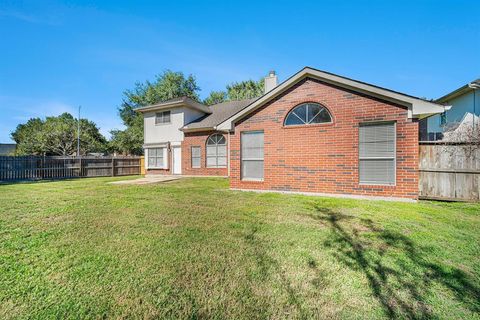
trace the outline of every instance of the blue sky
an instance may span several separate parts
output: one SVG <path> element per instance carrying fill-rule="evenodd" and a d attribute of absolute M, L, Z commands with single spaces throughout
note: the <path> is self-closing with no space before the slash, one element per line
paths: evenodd
<path fill-rule="evenodd" d="M 99 125 L 104 135 L 114 128 L 123 128 L 116 109 L 122 101 L 122 92 L 138 81 L 144 81 L 167 69 L 195 75 L 205 97 L 210 91 L 223 89 L 229 82 L 250 79 L 258 79 L 272 69 L 284 80 L 306 65 L 418 96 L 436 98 L 480 76 L 480 1 L 243 1 L 236 3 L 232 1 L 97 1 L 0 1 L 0 142 L 10 142 L 9 134 L 16 126 L 31 117 L 43 117 L 68 111 L 76 114 L 77 105 L 82 105 L 82 114 Z"/>

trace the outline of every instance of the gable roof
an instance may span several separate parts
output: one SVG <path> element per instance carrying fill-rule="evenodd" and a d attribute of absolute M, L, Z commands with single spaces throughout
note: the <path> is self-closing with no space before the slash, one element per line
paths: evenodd
<path fill-rule="evenodd" d="M 193 121 L 185 125 L 181 130 L 186 132 L 190 131 L 197 131 L 209 129 L 215 129 L 217 125 L 224 121 L 256 100 L 256 98 L 251 99 L 232 101 L 228 101 L 216 104 L 209 107 L 211 113 L 199 119 Z"/>
<path fill-rule="evenodd" d="M 146 106 L 137 108 L 136 107 L 135 111 L 140 112 L 147 112 L 178 107 L 185 107 L 200 111 L 210 115 L 211 111 L 207 106 L 196 101 L 186 96 L 175 98 L 160 103 Z"/>
<path fill-rule="evenodd" d="M 235 122 L 252 112 L 266 103 L 284 92 L 295 84 L 304 79 L 309 78 L 315 79 L 357 92 L 372 96 L 404 106 L 408 108 L 408 118 L 421 118 L 444 111 L 444 106 L 437 103 L 388 89 L 338 75 L 308 67 L 306 67 L 301 70 L 270 91 L 265 94 L 243 109 L 233 115 L 221 123 L 216 127 L 220 130 L 232 130 Z"/>
<path fill-rule="evenodd" d="M 436 102 L 442 103 L 446 103 L 450 100 L 469 92 L 476 89 L 480 89 L 480 79 L 478 79 L 468 83 L 457 89 L 437 99 Z"/>

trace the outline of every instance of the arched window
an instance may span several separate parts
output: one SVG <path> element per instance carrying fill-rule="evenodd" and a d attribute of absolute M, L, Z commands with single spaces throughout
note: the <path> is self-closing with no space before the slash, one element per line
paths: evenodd
<path fill-rule="evenodd" d="M 227 165 L 227 151 L 226 140 L 224 136 L 220 134 L 213 134 L 207 139 L 206 148 L 206 166 L 210 168 L 225 168 Z"/>
<path fill-rule="evenodd" d="M 296 107 L 290 111 L 285 120 L 285 126 L 296 125 L 305 125 L 323 123 L 328 123 L 332 122 L 331 116 L 328 110 L 324 107 L 319 104 L 315 103 L 305 103 Z"/>

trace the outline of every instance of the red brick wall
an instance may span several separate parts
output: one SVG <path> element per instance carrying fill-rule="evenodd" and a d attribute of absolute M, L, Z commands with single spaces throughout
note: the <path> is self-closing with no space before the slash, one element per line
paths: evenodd
<path fill-rule="evenodd" d="M 149 174 L 160 174 L 169 175 L 171 174 L 171 170 L 169 169 L 147 169 L 146 172 L 147 176 Z"/>
<path fill-rule="evenodd" d="M 230 184 L 232 188 L 292 191 L 377 196 L 388 196 L 417 199 L 418 192 L 418 122 L 407 118 L 407 108 L 369 97 L 311 79 L 305 79 L 283 94 L 240 121 L 235 127 L 235 131 L 231 136 L 231 175 Z M 396 186 L 360 185 L 358 171 L 358 126 L 364 121 L 397 121 L 397 149 Z M 240 139 L 241 131 L 264 130 L 264 182 L 241 181 L 240 173 Z M 333 118 L 333 123 L 291 127 L 284 127 L 283 123 L 286 115 L 294 107 L 304 102 L 317 102 L 328 108 Z"/>
<path fill-rule="evenodd" d="M 184 140 L 182 143 L 182 174 L 187 175 L 215 176 L 228 176 L 228 168 L 206 168 L 206 142 L 209 136 L 214 133 L 220 133 L 213 131 L 204 131 L 206 132 L 185 133 Z M 191 146 L 197 146 L 201 148 L 201 168 L 192 168 L 191 157 Z M 226 137 L 228 143 L 227 137 L 224 133 L 225 139 Z"/>

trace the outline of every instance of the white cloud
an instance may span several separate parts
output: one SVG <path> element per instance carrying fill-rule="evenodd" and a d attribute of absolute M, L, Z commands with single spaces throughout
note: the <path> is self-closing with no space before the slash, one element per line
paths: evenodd
<path fill-rule="evenodd" d="M 49 116 L 57 116 L 65 112 L 71 113 L 76 118 L 78 115 L 78 107 L 62 101 L 52 100 L 46 100 L 30 98 L 10 96 L 4 96 L 0 95 L 0 141 L 7 140 L 10 133 L 20 123 L 24 123 L 31 118 L 38 117 L 43 119 Z M 125 128 L 120 118 L 115 116 L 90 115 L 86 115 L 87 112 L 91 113 L 93 109 L 86 110 L 82 107 L 81 118 L 85 117 L 96 123 L 104 137 L 110 138 L 110 131 L 114 129 L 123 129 Z"/>
<path fill-rule="evenodd" d="M 77 107 L 71 105 L 60 101 L 50 100 L 44 100 L 32 98 L 9 96 L 0 96 L 0 108 L 12 112 L 13 110 L 16 114 L 13 118 L 20 119 L 28 119 L 32 117 L 37 117 L 56 116 L 64 112 L 68 112 L 75 116 Z"/>
<path fill-rule="evenodd" d="M 44 16 L 29 14 L 20 11 L 14 10 L 0 10 L 0 17 L 4 17 L 11 18 L 19 20 L 30 23 L 39 24 L 43 24 L 55 26 L 61 24 L 61 19 L 57 16 L 50 15 Z"/>
<path fill-rule="evenodd" d="M 75 116 L 77 108 L 65 102 L 52 100 L 46 100 L 30 98 L 11 96 L 0 95 L 0 142 L 10 140 L 10 134 L 18 124 L 27 122 L 31 118 L 39 117 L 44 118 L 48 116 L 57 116 L 65 112 L 68 112 Z"/>

